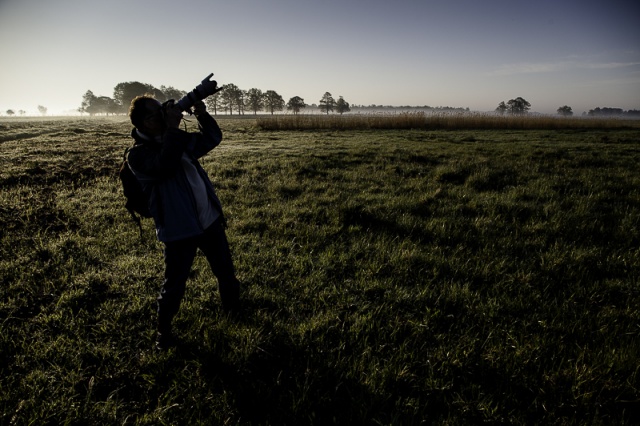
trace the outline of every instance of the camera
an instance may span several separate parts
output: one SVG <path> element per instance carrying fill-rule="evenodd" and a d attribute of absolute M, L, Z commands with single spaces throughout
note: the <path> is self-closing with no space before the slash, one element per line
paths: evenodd
<path fill-rule="evenodd" d="M 192 106 L 197 102 L 202 100 L 211 95 L 216 93 L 223 88 L 218 88 L 216 80 L 210 80 L 214 73 L 211 73 L 197 86 L 190 92 L 180 99 L 175 104 L 184 112 L 190 112 Z"/>

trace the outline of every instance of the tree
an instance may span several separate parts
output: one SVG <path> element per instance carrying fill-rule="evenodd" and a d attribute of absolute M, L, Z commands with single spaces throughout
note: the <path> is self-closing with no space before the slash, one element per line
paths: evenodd
<path fill-rule="evenodd" d="M 298 96 L 297 96 L 290 98 L 290 99 L 287 104 L 287 110 L 293 111 L 294 115 L 299 113 L 301 109 L 305 108 L 307 106 L 304 101 L 304 99 Z"/>
<path fill-rule="evenodd" d="M 127 111 L 132 100 L 137 96 L 148 94 L 156 97 L 160 94 L 160 99 L 164 98 L 164 94 L 151 85 L 142 83 L 135 81 L 137 82 L 128 82 L 118 83 L 114 88 L 113 98 L 119 106 L 121 111 L 123 112 Z"/>
<path fill-rule="evenodd" d="M 508 108 L 504 101 L 501 101 L 495 111 L 501 114 L 502 116 L 506 112 Z"/>
<path fill-rule="evenodd" d="M 167 87 L 163 85 L 162 84 L 158 90 L 162 92 L 164 100 L 163 98 L 162 102 L 170 99 L 172 99 L 176 101 L 180 100 L 183 96 L 185 96 L 187 92 L 177 89 L 171 86 Z"/>
<path fill-rule="evenodd" d="M 234 84 L 225 84 L 223 88 L 221 96 L 221 101 L 222 107 L 226 110 L 232 115 L 234 107 L 240 114 L 241 108 L 239 104 L 242 102 L 242 91 Z"/>
<path fill-rule="evenodd" d="M 264 109 L 264 94 L 261 90 L 256 88 L 253 88 L 246 91 L 246 106 L 256 115 L 258 111 Z"/>
<path fill-rule="evenodd" d="M 98 113 L 103 113 L 107 115 L 111 114 L 115 114 L 119 111 L 120 107 L 113 99 L 105 96 L 99 96 L 95 101 L 96 105 L 96 109 Z"/>
<path fill-rule="evenodd" d="M 21 109 L 20 111 L 19 109 L 19 113 L 22 117 L 23 116 L 26 114 L 26 111 Z"/>
<path fill-rule="evenodd" d="M 15 113 L 12 109 L 8 109 L 6 112 L 7 115 L 9 116 L 13 116 Z"/>
<path fill-rule="evenodd" d="M 91 106 L 96 103 L 95 102 L 96 97 L 91 90 L 88 90 L 83 96 L 83 97 L 79 111 L 88 113 L 91 117 L 92 116 L 97 112 L 94 111 L 95 107 Z"/>
<path fill-rule="evenodd" d="M 205 103 L 207 107 L 208 108 L 213 111 L 214 116 L 215 115 L 217 114 L 217 110 L 221 102 L 221 98 L 220 94 L 221 92 L 219 91 L 212 95 L 211 95 L 205 99 Z"/>
<path fill-rule="evenodd" d="M 246 93 L 244 90 L 238 89 L 237 94 L 237 101 L 236 106 L 238 113 L 239 114 L 244 115 L 245 109 L 246 97 Z"/>
<path fill-rule="evenodd" d="M 268 90 L 264 96 L 264 101 L 265 109 L 273 115 L 274 111 L 283 111 L 285 104 L 285 102 L 281 95 L 276 92 L 272 90 Z"/>
<path fill-rule="evenodd" d="M 336 106 L 336 110 L 341 116 L 344 112 L 348 112 L 350 111 L 350 107 L 348 102 L 346 102 L 342 96 L 339 96 L 339 98 L 335 106 Z"/>
<path fill-rule="evenodd" d="M 567 117 L 572 116 L 573 114 L 572 108 L 569 106 L 565 106 L 567 105 L 560 107 L 557 109 L 557 113 L 560 115 Z"/>
<path fill-rule="evenodd" d="M 519 98 L 509 100 L 507 103 L 510 113 L 514 115 L 522 115 L 527 113 L 531 106 L 531 104 L 527 101 L 521 97 L 517 97 Z"/>
<path fill-rule="evenodd" d="M 38 105 L 37 109 L 43 116 L 47 114 L 48 109 L 45 107 L 41 105 Z"/>
<path fill-rule="evenodd" d="M 104 96 L 96 97 L 92 91 L 88 90 L 83 96 L 80 108 L 78 108 L 78 111 L 87 113 L 91 116 L 98 114 L 117 114 L 121 109 L 121 105 L 117 103 L 114 99 Z"/>
<path fill-rule="evenodd" d="M 327 116 L 331 110 L 332 111 L 333 111 L 336 104 L 336 103 L 330 92 L 325 92 L 319 103 L 319 107 L 321 111 L 326 111 Z"/>

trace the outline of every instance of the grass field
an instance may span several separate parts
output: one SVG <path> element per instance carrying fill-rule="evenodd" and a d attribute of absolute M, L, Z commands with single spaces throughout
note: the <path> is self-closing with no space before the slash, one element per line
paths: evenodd
<path fill-rule="evenodd" d="M 129 139 L 130 125 L 125 119 L 0 120 L 0 424 L 256 424 L 553 424 L 634 424 L 640 416 L 640 128 L 518 130 L 514 129 L 264 130 L 248 119 L 220 119 L 226 140 L 202 162 L 216 185 L 228 217 L 228 234 L 243 287 L 244 315 L 233 321 L 222 314 L 214 280 L 203 256 L 198 256 L 176 324 L 184 345 L 163 354 L 153 351 L 155 303 L 163 272 L 161 244 L 155 241 L 152 223 L 146 220 L 144 242 L 125 211 L 116 172 Z"/>

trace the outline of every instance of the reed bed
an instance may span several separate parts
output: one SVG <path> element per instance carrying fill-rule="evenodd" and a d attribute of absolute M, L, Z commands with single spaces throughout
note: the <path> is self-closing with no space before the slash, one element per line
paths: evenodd
<path fill-rule="evenodd" d="M 257 118 L 257 126 L 263 130 L 283 131 L 288 130 L 336 130 L 397 129 L 486 130 L 527 130 L 600 129 L 635 129 L 640 128 L 640 121 L 617 118 L 565 117 L 533 115 L 501 115 L 482 113 L 450 113 L 428 114 L 424 112 L 405 112 L 401 113 L 331 115 L 282 115 Z"/>

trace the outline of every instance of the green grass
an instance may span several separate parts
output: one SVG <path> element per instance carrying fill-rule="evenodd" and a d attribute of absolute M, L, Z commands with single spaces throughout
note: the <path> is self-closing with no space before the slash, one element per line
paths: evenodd
<path fill-rule="evenodd" d="M 0 219 L 0 424 L 472 424 L 485 422 L 511 424 L 632 424 L 639 416 L 640 302 L 640 131 L 632 129 L 569 130 L 369 130 L 264 131 L 249 119 L 220 119 L 226 140 L 203 161 L 216 185 L 229 220 L 228 234 L 242 283 L 245 314 L 235 322 L 222 315 L 215 281 L 202 256 L 198 256 L 176 324 L 185 345 L 167 353 L 153 352 L 155 300 L 163 274 L 162 245 L 155 241 L 151 223 L 146 221 L 144 243 L 124 209 L 116 171 L 131 130 L 125 119 L 0 120 Z"/>

